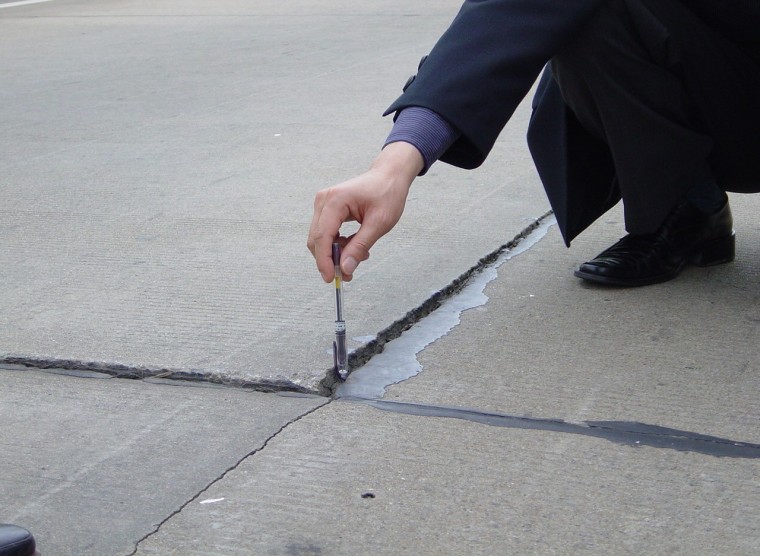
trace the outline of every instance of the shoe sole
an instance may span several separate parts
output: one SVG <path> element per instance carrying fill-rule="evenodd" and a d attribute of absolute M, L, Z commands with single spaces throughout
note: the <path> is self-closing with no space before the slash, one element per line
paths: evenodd
<path fill-rule="evenodd" d="M 624 278 L 607 276 L 576 270 L 573 275 L 588 281 L 605 285 L 621 287 L 637 287 L 656 284 L 671 280 L 678 276 L 689 263 L 699 267 L 705 267 L 732 262 L 735 258 L 735 235 L 732 231 L 731 235 L 718 238 L 705 243 L 690 257 L 684 260 L 682 264 L 670 272 L 658 275 L 639 278 Z"/>

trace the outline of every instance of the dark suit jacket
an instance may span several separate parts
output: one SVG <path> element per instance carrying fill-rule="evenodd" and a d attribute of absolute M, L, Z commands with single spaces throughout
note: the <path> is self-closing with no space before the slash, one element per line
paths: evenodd
<path fill-rule="evenodd" d="M 475 168 L 483 162 L 504 126 L 548 62 L 561 47 L 579 33 L 605 0 L 467 0 L 450 27 L 438 42 L 403 95 L 388 108 L 386 114 L 411 106 L 426 107 L 440 114 L 461 132 L 461 137 L 440 160 L 464 168 Z M 564 103 L 558 88 L 547 69 L 543 76 L 533 103 L 534 110 L 528 132 L 528 143 L 566 244 L 620 199 L 613 166 L 607 147 L 584 130 Z M 721 30 L 744 41 L 760 43 L 760 0 L 680 0 Z M 735 9 L 739 5 L 754 17 L 737 18 Z"/>

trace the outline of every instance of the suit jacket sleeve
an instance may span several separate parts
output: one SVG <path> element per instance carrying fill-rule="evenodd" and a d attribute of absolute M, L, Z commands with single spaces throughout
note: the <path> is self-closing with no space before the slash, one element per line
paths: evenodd
<path fill-rule="evenodd" d="M 440 159 L 463 168 L 473 168 L 482 164 L 504 126 L 534 83 L 544 65 L 565 43 L 577 33 L 605 0 L 467 0 L 447 31 L 441 37 L 420 69 L 416 78 L 401 96 L 386 110 L 386 114 L 411 106 L 422 106 L 437 112 L 463 134 Z"/>

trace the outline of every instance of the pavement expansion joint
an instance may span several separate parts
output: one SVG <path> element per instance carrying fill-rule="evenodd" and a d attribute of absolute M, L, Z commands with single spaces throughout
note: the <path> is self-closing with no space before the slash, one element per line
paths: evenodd
<path fill-rule="evenodd" d="M 134 556 L 137 552 L 141 544 L 155 534 L 159 532 L 162 526 L 185 509 L 189 505 L 198 499 L 215 484 L 222 480 L 231 472 L 240 466 L 243 462 L 261 452 L 267 447 L 269 443 L 282 433 L 289 427 L 295 423 L 330 404 L 334 401 L 330 399 L 325 399 L 325 402 L 310 410 L 290 420 L 264 440 L 261 446 L 249 452 L 211 481 L 155 526 L 154 529 L 136 541 L 134 550 L 125 556 Z"/>
<path fill-rule="evenodd" d="M 248 381 L 216 377 L 206 372 L 163 369 L 153 369 L 145 367 L 133 367 L 120 364 L 71 360 L 22 357 L 1 357 L 0 362 L 0 370 L 30 370 L 60 374 L 82 378 L 116 378 L 147 381 L 146 382 L 193 386 L 212 386 L 248 389 L 266 393 L 289 392 L 312 394 L 311 390 L 301 387 L 288 381 L 281 380 L 259 381 Z"/>
<path fill-rule="evenodd" d="M 251 381 L 223 378 L 204 370 L 184 370 L 135 366 L 105 362 L 37 357 L 7 356 L 0 358 L 0 368 L 16 370 L 22 369 L 35 370 L 86 378 L 122 378 L 176 384 L 203 384 L 248 389 L 263 392 L 298 392 L 311 395 L 315 392 L 286 380 L 255 380 Z M 405 316 L 397 320 L 377 334 L 376 338 L 349 355 L 349 366 L 354 372 L 365 366 L 374 356 L 384 352 L 386 344 L 398 338 L 405 332 L 430 315 L 472 283 L 475 277 L 494 265 L 508 253 L 513 252 L 540 227 L 546 227 L 553 214 L 550 210 L 541 216 L 520 232 L 515 238 L 478 260 L 476 264 L 456 278 L 450 284 L 432 295 L 419 306 L 407 312 Z M 338 377 L 335 369 L 328 369 L 324 379 L 320 382 L 318 394 L 327 397 L 335 395 L 343 383 Z"/>
<path fill-rule="evenodd" d="M 556 222 L 551 212 L 547 212 L 523 231 L 513 240 L 484 257 L 475 265 L 445 288 L 432 296 L 417 309 L 412 311 L 378 335 L 377 348 L 369 359 L 362 361 L 359 368 L 350 361 L 351 372 L 345 382 L 337 382 L 330 385 L 335 397 L 350 396 L 381 399 L 387 387 L 408 379 L 421 372 L 422 368 L 417 359 L 417 354 L 458 326 L 463 312 L 485 304 L 488 300 L 485 291 L 486 286 L 497 277 L 500 266 L 515 257 L 529 250 L 542 239 Z"/>
<path fill-rule="evenodd" d="M 490 426 L 581 435 L 602 439 L 618 444 L 634 448 L 647 447 L 697 453 L 708 456 L 744 459 L 760 459 L 760 445 L 655 425 L 635 422 L 615 421 L 585 421 L 577 423 L 554 419 L 524 417 L 475 409 L 409 402 L 380 400 L 355 397 L 341 397 L 339 401 L 364 404 L 383 411 L 415 416 L 459 419 Z"/>
<path fill-rule="evenodd" d="M 445 301 L 458 293 L 469 284 L 473 277 L 492 265 L 505 253 L 513 250 L 534 231 L 553 215 L 553 211 L 549 211 L 535 220 L 518 234 L 515 238 L 481 258 L 478 262 L 442 289 L 432 295 L 419 306 L 407 312 L 405 316 L 397 320 L 377 334 L 376 338 L 365 345 L 351 352 L 349 356 L 349 365 L 351 369 L 358 369 L 366 363 L 375 355 L 382 352 L 385 344 L 399 337 L 404 332 L 439 308 Z M 329 385 L 333 387 L 338 386 L 337 373 L 333 373 L 333 382 Z"/>

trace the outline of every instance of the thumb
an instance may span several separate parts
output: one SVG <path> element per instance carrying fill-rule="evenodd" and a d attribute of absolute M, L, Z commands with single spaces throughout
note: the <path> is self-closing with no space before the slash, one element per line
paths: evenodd
<path fill-rule="evenodd" d="M 360 263 L 368 259 L 370 255 L 370 250 L 382 234 L 377 228 L 365 222 L 356 233 L 348 238 L 348 241 L 342 251 L 341 260 L 341 270 L 344 277 L 347 281 L 351 280 L 352 276 L 358 265 Z"/>

